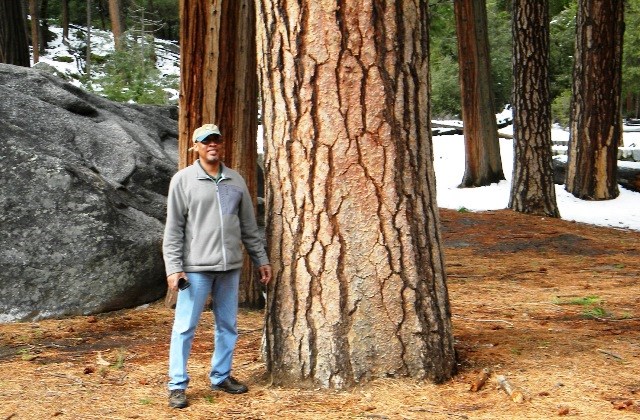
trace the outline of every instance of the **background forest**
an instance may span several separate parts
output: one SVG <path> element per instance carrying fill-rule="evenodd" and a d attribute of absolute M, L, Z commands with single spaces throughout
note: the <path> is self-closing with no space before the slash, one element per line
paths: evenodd
<path fill-rule="evenodd" d="M 67 0 L 70 30 L 83 34 L 82 38 L 86 41 L 87 18 L 94 29 L 111 30 L 113 26 L 109 2 L 115 3 L 119 11 L 125 46 L 105 55 L 92 54 L 89 61 L 92 65 L 90 78 L 86 72 L 81 82 L 90 89 L 99 82 L 104 85 L 102 94 L 114 100 L 132 100 L 145 103 L 166 103 L 168 99 L 162 92 L 161 87 L 177 87 L 178 81 L 162 79 L 156 70 L 153 37 L 177 43 L 179 39 L 179 19 L 178 0 Z M 455 23 L 452 0 L 430 0 L 431 26 L 430 32 L 431 48 L 432 113 L 437 118 L 460 116 L 460 93 L 459 89 Z M 573 0 L 550 0 L 550 32 L 551 40 L 550 63 L 550 80 L 553 120 L 564 126 L 568 125 L 575 32 L 575 21 L 577 2 Z M 487 0 L 487 11 L 495 109 L 499 110 L 511 102 L 512 74 L 511 53 L 511 0 Z M 626 31 L 624 36 L 623 87 L 622 113 L 624 118 L 637 118 L 640 113 L 640 35 L 634 28 L 640 27 L 640 0 L 628 0 L 625 12 Z M 64 0 L 24 0 L 25 8 L 32 7 L 27 3 L 35 3 L 39 9 L 42 38 L 40 50 L 44 51 L 54 35 L 47 30 L 50 25 L 63 26 Z M 81 46 L 70 47 L 86 64 L 87 50 L 86 42 Z"/>

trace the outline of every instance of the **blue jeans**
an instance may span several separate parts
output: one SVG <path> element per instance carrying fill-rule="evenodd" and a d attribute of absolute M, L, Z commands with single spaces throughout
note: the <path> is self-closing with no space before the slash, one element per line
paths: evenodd
<path fill-rule="evenodd" d="M 187 361 L 191 350 L 196 328 L 208 296 L 211 292 L 215 327 L 214 351 L 211 362 L 210 380 L 213 385 L 218 385 L 230 375 L 234 350 L 238 335 L 237 330 L 238 292 L 239 285 L 240 269 L 223 272 L 192 272 L 186 273 L 191 286 L 184 290 L 179 291 L 176 305 L 174 322 L 171 336 L 169 360 L 169 389 L 187 389 L 189 378 L 187 371 Z"/>

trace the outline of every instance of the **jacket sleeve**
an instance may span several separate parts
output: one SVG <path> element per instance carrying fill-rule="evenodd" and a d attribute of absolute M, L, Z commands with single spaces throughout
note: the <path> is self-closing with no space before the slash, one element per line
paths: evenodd
<path fill-rule="evenodd" d="M 258 267 L 269 264 L 269 260 L 265 249 L 262 240 L 256 220 L 252 199 L 245 184 L 243 187 L 243 195 L 240 206 L 240 215 L 241 238 L 246 249 L 254 264 Z"/>
<path fill-rule="evenodd" d="M 183 271 L 183 255 L 187 209 L 186 196 L 178 177 L 174 176 L 170 183 L 167 204 L 167 215 L 163 240 L 163 255 L 167 277 L 174 273 Z"/>

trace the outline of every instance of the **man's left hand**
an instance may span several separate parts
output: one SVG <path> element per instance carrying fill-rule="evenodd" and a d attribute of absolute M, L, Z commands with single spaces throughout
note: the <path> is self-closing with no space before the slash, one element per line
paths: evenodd
<path fill-rule="evenodd" d="M 260 275 L 260 282 L 266 285 L 271 281 L 272 277 L 272 269 L 270 265 L 263 265 L 258 268 Z"/>

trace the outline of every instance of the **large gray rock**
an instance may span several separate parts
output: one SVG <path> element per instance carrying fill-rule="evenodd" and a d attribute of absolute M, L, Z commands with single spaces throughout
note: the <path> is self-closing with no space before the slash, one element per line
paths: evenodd
<path fill-rule="evenodd" d="M 170 108 L 118 104 L 79 89 L 51 75 L 31 69 L 0 64 L 0 322 L 95 313 L 135 306 L 160 298 L 166 291 L 161 245 L 168 184 L 177 167 L 177 117 Z"/>

